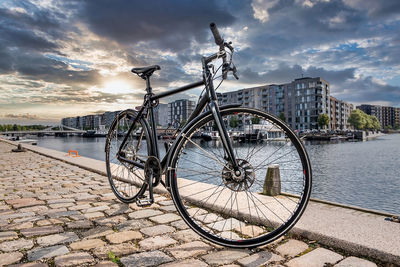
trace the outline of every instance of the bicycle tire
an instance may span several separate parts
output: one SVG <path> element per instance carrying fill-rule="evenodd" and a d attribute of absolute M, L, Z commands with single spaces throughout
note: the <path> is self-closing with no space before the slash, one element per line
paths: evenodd
<path fill-rule="evenodd" d="M 241 118 L 242 126 L 246 127 L 246 121 L 255 119 L 255 123 L 268 126 L 270 132 L 277 129 L 284 134 L 284 141 L 279 141 L 268 139 L 260 143 L 252 143 L 231 141 L 243 176 L 234 176 L 232 168 L 227 161 L 221 142 L 198 140 L 199 132 L 213 126 L 213 116 L 208 112 L 200 116 L 190 123 L 183 131 L 172 148 L 168 176 L 172 198 L 178 211 L 189 227 L 206 239 L 220 245 L 235 248 L 250 248 L 264 245 L 277 239 L 291 229 L 303 213 L 310 197 L 312 176 L 310 162 L 306 151 L 301 141 L 287 125 L 275 116 L 258 110 L 246 108 L 221 108 L 221 115 L 227 128 L 231 128 L 236 125 L 230 121 L 235 116 Z M 268 169 L 272 163 L 279 164 L 280 178 L 282 192 L 276 196 L 267 196 L 259 194 Z M 230 207 L 226 208 L 230 201 Z"/>
<path fill-rule="evenodd" d="M 139 168 L 128 163 L 119 161 L 117 157 L 117 152 L 129 128 L 132 124 L 137 115 L 137 112 L 130 110 L 126 110 L 119 113 L 114 120 L 110 128 L 107 136 L 105 149 L 106 155 L 106 166 L 108 178 L 112 191 L 119 200 L 125 203 L 131 203 L 144 193 L 147 188 L 143 171 Z M 142 138 L 137 139 L 136 130 L 133 130 L 128 137 L 124 150 L 126 154 L 126 158 L 144 163 L 148 159 L 150 148 L 150 144 L 144 140 L 150 140 L 150 136 L 144 121 L 142 118 L 137 120 L 135 129 L 141 129 L 139 136 L 142 135 Z"/>

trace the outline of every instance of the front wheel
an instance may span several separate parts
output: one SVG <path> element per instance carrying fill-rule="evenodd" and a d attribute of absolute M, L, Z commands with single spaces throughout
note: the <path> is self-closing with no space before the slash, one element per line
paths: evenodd
<path fill-rule="evenodd" d="M 168 176 L 173 200 L 179 212 L 187 224 L 196 232 L 206 239 L 221 245 L 237 248 L 246 248 L 259 246 L 271 242 L 284 234 L 297 222 L 304 211 L 310 196 L 311 188 L 311 167 L 303 144 L 287 125 L 276 117 L 261 111 L 247 108 L 231 108 L 220 111 L 223 121 L 228 131 L 240 172 L 234 171 L 232 165 L 229 161 L 217 131 L 213 116 L 210 114 L 201 116 L 182 133 L 173 147 Z"/>

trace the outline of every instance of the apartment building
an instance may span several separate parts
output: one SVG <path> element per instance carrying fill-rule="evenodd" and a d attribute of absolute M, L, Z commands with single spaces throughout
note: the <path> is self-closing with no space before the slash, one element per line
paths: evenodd
<path fill-rule="evenodd" d="M 335 129 L 342 130 L 348 129 L 351 125 L 347 122 L 349 117 L 351 112 L 354 108 L 353 104 L 347 103 L 332 96 L 330 96 L 330 105 L 331 109 L 330 124 L 331 129 Z"/>
<path fill-rule="evenodd" d="M 174 127 L 177 128 L 182 123 L 180 122 L 186 121 L 194 110 L 196 102 L 186 99 L 181 99 L 170 103 L 168 103 L 168 123 Z"/>
<path fill-rule="evenodd" d="M 289 83 L 279 85 L 275 84 L 268 85 L 244 89 L 232 92 L 222 93 L 220 102 L 221 104 L 240 103 L 244 106 L 248 107 L 252 107 L 269 112 L 277 116 L 284 117 L 286 122 L 294 129 L 302 130 L 309 129 L 318 129 L 318 116 L 321 114 L 327 114 L 332 119 L 334 119 L 334 123 L 328 126 L 329 129 L 347 129 L 348 125 L 347 120 L 352 109 L 352 105 L 343 101 L 334 98 L 334 108 L 331 107 L 330 85 L 327 81 L 319 77 L 314 78 L 304 77 L 295 80 Z M 334 114 L 332 115 L 332 109 Z"/>
<path fill-rule="evenodd" d="M 380 123 L 382 128 L 393 127 L 400 125 L 400 108 L 384 106 L 377 105 L 363 104 L 361 105 L 356 107 L 356 108 L 361 110 L 367 114 L 369 115 L 376 116 L 378 119 Z"/>

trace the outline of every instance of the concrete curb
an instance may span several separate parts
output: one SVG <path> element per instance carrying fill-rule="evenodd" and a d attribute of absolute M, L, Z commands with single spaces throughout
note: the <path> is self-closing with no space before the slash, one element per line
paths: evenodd
<path fill-rule="evenodd" d="M 391 215 L 382 212 L 350 207 L 340 204 L 311 200 L 304 214 L 300 220 L 291 231 L 293 234 L 317 241 L 321 244 L 352 253 L 358 256 L 374 258 L 386 262 L 397 264 L 400 262 L 400 225 L 397 223 L 389 222 L 384 220 L 385 216 Z M 25 144 L 22 146 L 33 152 L 77 166 L 82 168 L 102 175 L 106 175 L 105 162 L 84 157 L 68 157 L 62 152 L 40 147 Z M 0 140 L 13 145 L 17 145 L 19 143 L 1 139 Z"/>

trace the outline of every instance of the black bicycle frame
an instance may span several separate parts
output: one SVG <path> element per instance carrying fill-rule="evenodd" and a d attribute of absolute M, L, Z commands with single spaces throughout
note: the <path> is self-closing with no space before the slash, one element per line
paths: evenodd
<path fill-rule="evenodd" d="M 134 129 L 134 127 L 139 118 L 141 118 L 145 110 L 150 118 L 150 139 L 152 143 L 150 145 L 151 148 L 150 155 L 159 158 L 159 150 L 157 141 L 156 124 L 154 117 L 154 112 L 153 108 L 154 103 L 158 103 L 159 99 L 198 87 L 204 85 L 205 85 L 206 92 L 200 99 L 194 110 L 188 119 L 184 126 L 185 126 L 202 112 L 207 105 L 207 103 L 215 119 L 217 128 L 229 160 L 232 164 L 235 171 L 239 170 L 238 168 L 231 143 L 220 113 L 219 109 L 217 96 L 213 84 L 213 78 L 210 72 L 208 64 L 210 62 L 218 57 L 218 52 L 208 57 L 202 57 L 203 73 L 203 80 L 159 94 L 153 94 L 150 84 L 150 77 L 146 77 L 146 88 L 147 94 L 145 95 L 144 102 L 133 121 L 119 148 L 117 158 L 121 161 L 128 163 L 140 168 L 144 169 L 144 165 L 141 163 L 127 159 L 121 155 L 121 151 L 124 147 L 127 141 L 128 137 Z M 163 170 L 165 170 L 165 166 L 168 153 L 167 153 L 160 163 Z"/>

